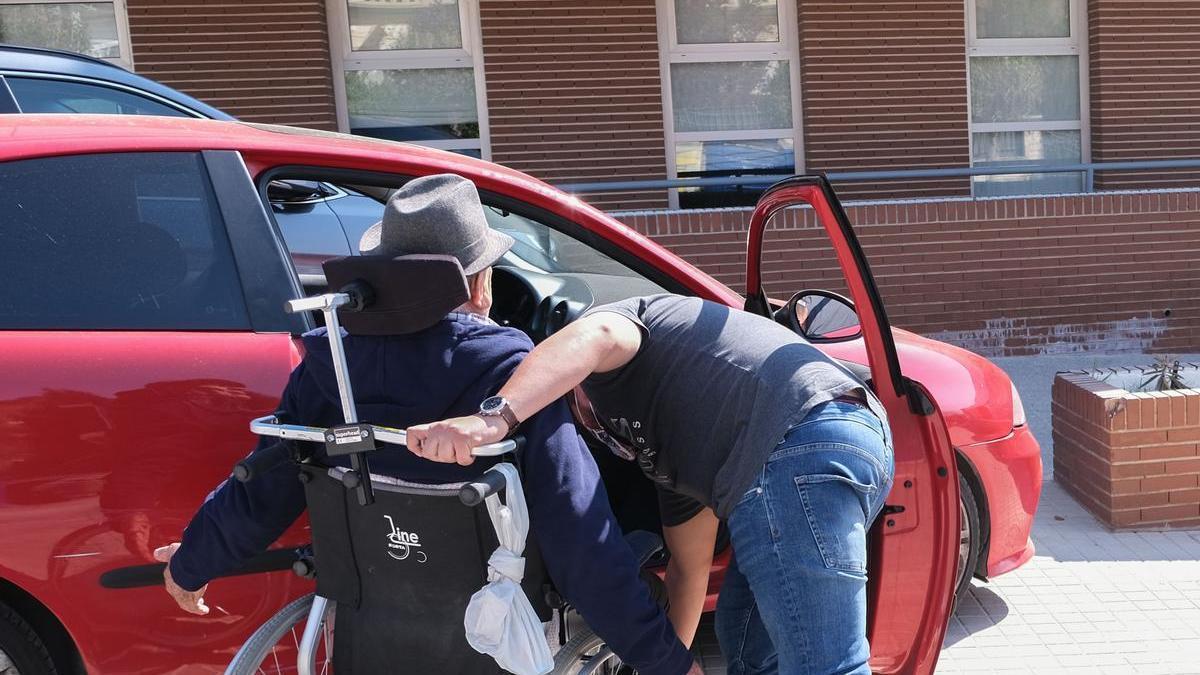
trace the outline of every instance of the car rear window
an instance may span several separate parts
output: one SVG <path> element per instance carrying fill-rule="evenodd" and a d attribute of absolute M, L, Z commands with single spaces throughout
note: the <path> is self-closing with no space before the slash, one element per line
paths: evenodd
<path fill-rule="evenodd" d="M 242 330 L 251 327 L 223 220 L 200 155 L 193 153 L 129 153 L 47 158 L 0 163 L 0 221 L 5 239 L 0 249 L 0 329 Z"/>

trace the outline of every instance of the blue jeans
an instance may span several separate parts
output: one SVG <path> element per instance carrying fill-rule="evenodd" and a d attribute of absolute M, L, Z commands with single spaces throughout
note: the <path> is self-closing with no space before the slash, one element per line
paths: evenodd
<path fill-rule="evenodd" d="M 867 408 L 835 400 L 814 408 L 774 449 L 757 480 L 732 511 L 728 523 L 734 553 L 717 603 L 716 632 L 731 675 L 756 674 L 870 675 L 866 629 L 867 533 L 893 483 L 894 462 L 890 432 Z"/>

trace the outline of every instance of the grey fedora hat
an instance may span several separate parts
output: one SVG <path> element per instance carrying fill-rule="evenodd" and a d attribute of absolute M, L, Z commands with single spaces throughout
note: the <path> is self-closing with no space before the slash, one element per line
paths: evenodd
<path fill-rule="evenodd" d="M 435 174 L 414 179 L 405 184 L 388 201 L 382 219 L 365 232 L 359 243 L 360 252 L 365 255 L 384 255 L 435 254 L 452 255 L 460 261 L 465 274 L 472 275 L 492 265 L 515 243 L 511 236 L 492 229 L 487 222 L 476 188 L 471 181 L 455 174 Z"/>

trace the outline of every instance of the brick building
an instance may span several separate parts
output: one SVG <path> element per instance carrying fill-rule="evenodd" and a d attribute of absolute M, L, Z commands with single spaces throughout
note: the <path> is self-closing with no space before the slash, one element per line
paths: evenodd
<path fill-rule="evenodd" d="M 333 129 L 421 143 L 491 159 L 555 183 L 623 179 L 982 166 L 1200 157 L 1200 0 L 239 0 L 107 0 L 84 3 L 0 0 L 0 41 L 35 42 L 89 51 L 194 95 L 243 119 Z M 994 355 L 1085 350 L 1200 351 L 1200 206 L 1195 188 L 1200 172 L 1098 172 L 1091 187 L 1082 172 L 838 184 L 843 199 L 880 200 L 851 208 L 897 323 Z M 586 196 L 736 287 L 741 283 L 742 245 L 752 192 L 712 189 L 701 191 L 651 190 Z M 810 228 L 798 216 L 782 226 L 770 254 L 780 260 L 811 258 Z M 823 279 L 820 265 L 794 265 L 773 275 L 771 289 L 781 294 Z"/>

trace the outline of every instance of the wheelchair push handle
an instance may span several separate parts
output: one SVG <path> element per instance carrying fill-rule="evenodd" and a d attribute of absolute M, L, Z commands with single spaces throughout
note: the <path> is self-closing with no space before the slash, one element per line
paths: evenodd
<path fill-rule="evenodd" d="M 459 492 L 459 499 L 464 505 L 472 507 L 481 503 L 489 496 L 498 492 L 505 487 L 505 477 L 497 471 L 487 471 L 479 480 L 463 485 Z"/>
<path fill-rule="evenodd" d="M 291 460 L 293 456 L 291 445 L 286 441 L 280 441 L 251 454 L 233 467 L 232 476 L 240 482 L 247 482 L 270 471 L 277 466 Z"/>
<path fill-rule="evenodd" d="M 309 441 L 320 443 L 325 441 L 326 428 L 288 424 L 281 422 L 274 414 L 251 420 L 250 430 L 257 435 L 277 437 L 287 439 Z M 502 455 L 520 450 L 524 444 L 524 437 L 511 439 L 474 448 L 472 454 L 479 457 L 490 457 Z M 376 441 L 386 444 L 407 446 L 407 436 L 405 430 L 389 427 L 370 425 Z"/>
<path fill-rule="evenodd" d="M 497 492 L 505 487 L 505 480 L 502 473 L 490 470 L 484 473 L 480 480 L 467 483 L 460 488 L 459 495 L 460 501 L 467 506 L 476 506 L 489 496 Z M 510 440 L 482 447 L 504 447 L 505 451 L 501 453 L 491 453 L 493 456 L 521 450 L 526 442 L 524 437 L 516 437 Z M 480 457 L 478 450 L 483 448 L 477 448 L 475 454 Z"/>

